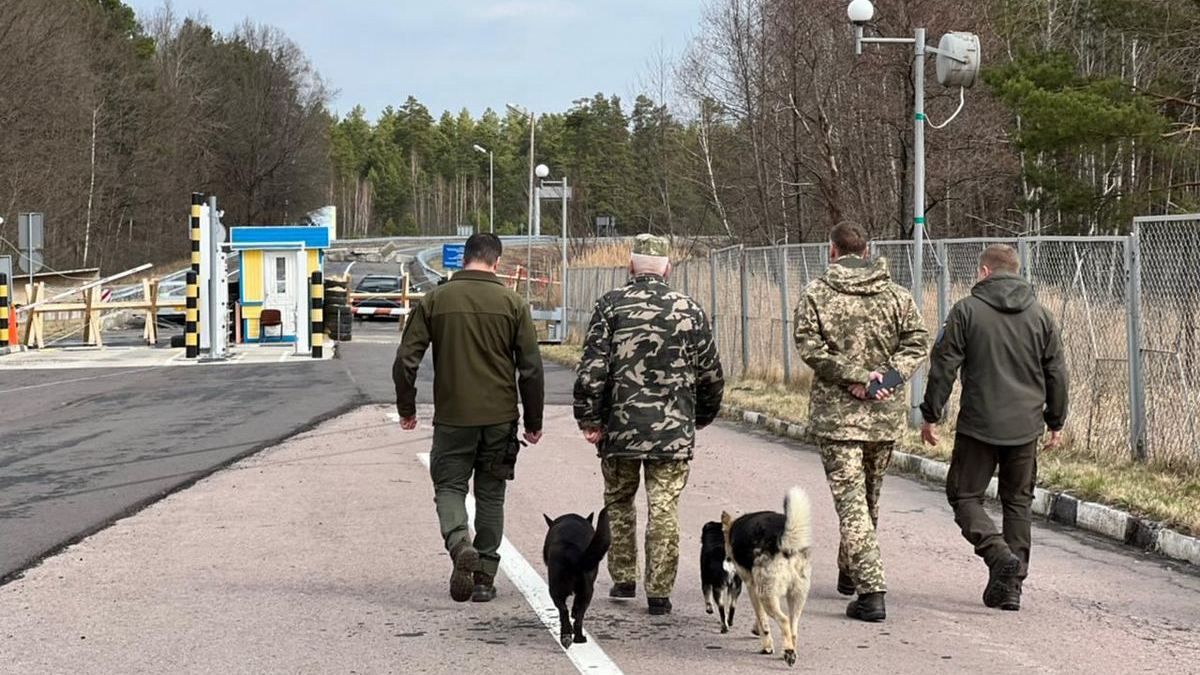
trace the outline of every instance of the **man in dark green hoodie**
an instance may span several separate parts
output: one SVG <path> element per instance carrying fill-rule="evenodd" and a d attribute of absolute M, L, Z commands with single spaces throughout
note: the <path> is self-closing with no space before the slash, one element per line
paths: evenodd
<path fill-rule="evenodd" d="M 953 306 L 932 351 L 930 374 L 921 410 L 925 421 L 921 432 L 926 443 L 937 445 L 936 425 L 941 420 L 956 377 L 961 367 L 962 389 L 956 436 L 946 490 L 962 533 L 989 567 L 989 578 L 982 598 L 987 607 L 1019 611 L 1023 579 L 1027 576 L 1031 539 L 1031 508 L 1036 477 L 1038 443 L 1047 427 L 1050 432 L 1047 447 L 1058 445 L 1066 416 L 1068 397 L 1067 372 L 1059 329 L 1052 315 L 1037 302 L 1032 286 L 1018 275 L 1019 263 L 1016 250 L 999 244 L 986 249 L 979 259 L 979 280 L 968 297 Z M 983 506 L 988 483 L 999 465 L 998 491 L 1003 507 L 1003 532 L 999 532 Z"/>

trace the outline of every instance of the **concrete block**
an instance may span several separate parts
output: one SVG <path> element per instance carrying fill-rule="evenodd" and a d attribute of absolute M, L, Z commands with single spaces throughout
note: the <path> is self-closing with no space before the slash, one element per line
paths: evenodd
<path fill-rule="evenodd" d="M 1172 530 L 1163 529 L 1158 532 L 1157 540 L 1155 548 L 1162 554 L 1175 559 L 1189 562 L 1200 566 L 1200 539 L 1184 535 Z"/>
<path fill-rule="evenodd" d="M 1039 487 L 1035 487 L 1032 508 L 1033 513 L 1043 516 L 1048 516 L 1051 512 L 1052 507 L 1054 500 L 1054 493 Z"/>
<path fill-rule="evenodd" d="M 1050 514 L 1050 519 L 1059 523 L 1070 526 L 1075 526 L 1077 517 L 1077 509 L 1079 501 L 1070 495 L 1062 494 L 1058 494 L 1054 499 Z"/>
<path fill-rule="evenodd" d="M 1076 525 L 1083 529 L 1123 542 L 1127 531 L 1129 514 L 1100 504 L 1088 502 L 1080 502 L 1077 506 Z"/>
<path fill-rule="evenodd" d="M 1157 524 L 1136 517 L 1130 516 L 1127 521 L 1127 528 L 1125 536 L 1125 543 L 1143 550 L 1153 549 L 1157 540 L 1159 528 Z"/>
<path fill-rule="evenodd" d="M 921 467 L 921 474 L 937 482 L 945 483 L 949 472 L 949 465 L 939 461 L 922 458 Z"/>
<path fill-rule="evenodd" d="M 749 411 L 745 411 L 743 414 L 743 421 L 748 424 L 755 425 L 758 423 L 759 414 L 754 412 Z"/>
<path fill-rule="evenodd" d="M 786 434 L 790 437 L 796 439 L 803 439 L 806 435 L 806 429 L 804 426 L 796 424 L 789 424 L 787 427 Z"/>

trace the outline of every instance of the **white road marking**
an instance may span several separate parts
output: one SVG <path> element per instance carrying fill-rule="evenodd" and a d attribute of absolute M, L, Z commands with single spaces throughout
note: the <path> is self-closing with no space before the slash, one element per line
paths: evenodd
<path fill-rule="evenodd" d="M 349 276 L 353 267 L 357 262 L 358 261 L 352 261 L 346 268 L 344 271 L 345 275 Z"/>
<path fill-rule="evenodd" d="M 113 373 L 82 378 L 78 378 L 46 383 L 19 387 L 5 390 L 0 390 L 0 395 L 17 392 L 44 388 L 62 385 L 79 383 L 84 382 L 115 377 L 121 377 L 136 373 L 157 369 L 159 366 L 152 366 L 138 369 L 129 370 L 118 373 Z"/>
<path fill-rule="evenodd" d="M 550 633 L 556 645 L 562 648 L 559 642 L 559 616 L 545 582 L 531 565 L 510 542 L 507 537 L 503 537 L 499 551 L 501 558 L 500 569 L 523 596 Z M 601 648 L 592 634 L 584 630 L 589 642 L 582 644 L 575 644 L 564 651 L 580 673 L 591 674 L 622 675 L 622 671 Z M 475 498 L 469 493 L 466 497 L 466 507 L 472 528 L 475 515 Z M 418 457 L 425 468 L 429 467 L 429 453 L 418 453 Z M 398 413 L 390 413 L 389 417 L 398 417 Z"/>
<path fill-rule="evenodd" d="M 280 357 L 278 360 L 279 363 L 282 363 L 288 360 L 291 355 L 291 352 L 284 352 Z"/>

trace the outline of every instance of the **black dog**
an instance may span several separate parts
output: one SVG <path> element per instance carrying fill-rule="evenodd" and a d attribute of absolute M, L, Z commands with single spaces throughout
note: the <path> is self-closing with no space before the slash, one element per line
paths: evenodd
<path fill-rule="evenodd" d="M 705 524 L 702 531 L 701 550 L 701 579 L 707 614 L 712 614 L 715 602 L 721 622 L 721 632 L 726 634 L 733 623 L 736 602 L 742 590 L 742 582 L 731 559 L 727 556 L 724 536 L 721 523 L 713 521 Z"/>
<path fill-rule="evenodd" d="M 594 530 L 592 524 L 593 513 L 584 518 L 575 514 L 566 514 L 553 520 L 543 515 L 549 527 L 544 543 L 543 558 L 548 570 L 549 592 L 560 615 L 560 638 L 563 648 L 569 648 L 572 643 L 583 643 L 587 641 L 583 631 L 583 619 L 592 599 L 600 562 L 608 551 L 611 541 L 609 518 L 606 508 L 601 511 Z M 573 594 L 575 599 L 569 616 L 566 601 Z M 573 630 L 570 620 L 573 616 L 574 622 Z"/>

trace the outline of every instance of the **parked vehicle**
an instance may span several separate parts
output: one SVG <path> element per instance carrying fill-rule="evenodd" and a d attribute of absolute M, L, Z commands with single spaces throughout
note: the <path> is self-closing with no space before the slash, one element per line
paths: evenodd
<path fill-rule="evenodd" d="M 351 303 L 355 318 L 360 320 L 372 317 L 385 317 L 399 319 L 403 316 L 403 304 L 400 297 L 404 287 L 404 277 L 389 275 L 365 275 L 355 287 L 355 293 L 377 293 L 394 294 L 394 297 L 362 298 L 352 298 Z"/>

